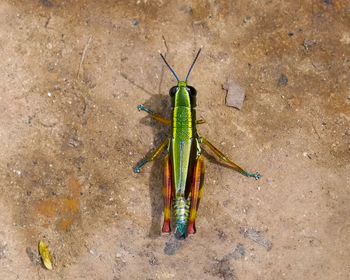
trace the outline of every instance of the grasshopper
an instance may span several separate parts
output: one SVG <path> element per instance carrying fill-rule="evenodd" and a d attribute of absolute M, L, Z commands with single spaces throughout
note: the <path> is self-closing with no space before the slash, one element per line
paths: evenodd
<path fill-rule="evenodd" d="M 148 157 L 141 160 L 133 171 L 138 174 L 142 166 L 148 162 L 153 161 L 161 152 L 166 146 L 168 151 L 164 159 L 163 170 L 164 177 L 162 190 L 164 201 L 164 221 L 162 229 L 162 233 L 170 233 L 171 205 L 173 201 L 173 214 L 176 219 L 175 236 L 180 239 L 186 238 L 190 234 L 196 233 L 195 223 L 200 199 L 201 198 L 204 184 L 204 174 L 205 170 L 203 158 L 200 145 L 202 143 L 208 146 L 216 155 L 242 174 L 248 177 L 252 177 L 259 179 L 262 175 L 248 173 L 228 158 L 204 137 L 199 136 L 195 125 L 205 122 L 202 120 L 196 120 L 196 89 L 187 83 L 189 76 L 194 65 L 197 60 L 203 46 L 201 46 L 195 57 L 186 77 L 185 81 L 180 81 L 177 76 L 164 57 L 159 50 L 161 57 L 177 81 L 177 85 L 173 87 L 168 91 L 171 99 L 172 115 L 172 119 L 170 120 L 164 118 L 142 105 L 138 105 L 138 109 L 146 112 L 155 120 L 167 125 L 170 125 L 172 129 L 172 135 L 167 137 L 153 153 Z"/>

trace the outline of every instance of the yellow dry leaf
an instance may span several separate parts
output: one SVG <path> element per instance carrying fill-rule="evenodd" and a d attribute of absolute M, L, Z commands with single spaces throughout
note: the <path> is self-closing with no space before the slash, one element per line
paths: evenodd
<path fill-rule="evenodd" d="M 50 253 L 48 249 L 46 244 L 42 241 L 40 241 L 39 246 L 39 251 L 43 262 L 45 266 L 48 270 L 52 270 L 52 263 Z"/>

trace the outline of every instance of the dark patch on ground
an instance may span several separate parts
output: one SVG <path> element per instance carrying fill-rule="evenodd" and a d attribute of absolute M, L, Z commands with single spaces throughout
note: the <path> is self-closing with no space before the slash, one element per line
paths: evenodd
<path fill-rule="evenodd" d="M 278 87 L 285 86 L 288 84 L 288 79 L 286 75 L 282 73 L 280 77 L 277 82 L 277 85 Z"/>
<path fill-rule="evenodd" d="M 51 3 L 49 0 L 42 0 L 40 1 L 43 6 L 51 8 L 52 7 L 53 7 L 52 1 Z"/>
<path fill-rule="evenodd" d="M 255 230 L 256 229 L 242 228 L 240 232 L 244 235 L 244 237 L 248 238 L 260 245 L 261 245 L 266 248 L 267 251 L 271 250 L 272 246 L 272 242 L 266 239 L 265 240 L 264 234 L 263 232 Z"/>
<path fill-rule="evenodd" d="M 168 255 L 174 255 L 178 249 L 180 249 L 182 246 L 182 242 L 174 237 L 173 235 L 170 240 L 166 242 L 164 250 L 164 253 Z"/>

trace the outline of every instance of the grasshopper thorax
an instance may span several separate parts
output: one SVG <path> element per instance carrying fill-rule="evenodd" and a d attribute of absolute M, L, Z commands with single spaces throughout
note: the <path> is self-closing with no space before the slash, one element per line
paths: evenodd
<path fill-rule="evenodd" d="M 184 81 L 179 81 L 177 86 L 172 87 L 169 91 L 169 94 L 171 98 L 171 103 L 172 107 L 180 107 L 178 106 L 192 108 L 196 107 L 196 95 L 197 93 L 195 88 L 191 86 L 188 86 L 186 82 Z"/>

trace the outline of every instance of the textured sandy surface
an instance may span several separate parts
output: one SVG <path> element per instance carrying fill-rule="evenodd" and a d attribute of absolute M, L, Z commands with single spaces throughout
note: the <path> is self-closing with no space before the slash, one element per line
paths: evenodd
<path fill-rule="evenodd" d="M 0 7 L 0 279 L 253 279 L 350 279 L 350 3 L 346 1 L 183 1 L 60 1 L 56 0 L 24 1 L 2 0 Z M 197 222 L 197 234 L 183 241 L 161 234 L 162 206 L 162 159 L 149 164 L 137 175 L 131 171 L 140 159 L 162 141 L 169 132 L 168 128 L 149 119 L 144 112 L 137 112 L 137 105 L 142 104 L 169 118 L 169 89 L 175 81 L 157 53 L 160 48 L 182 79 L 200 45 L 205 47 L 189 79 L 198 92 L 198 117 L 207 120 L 198 130 L 237 163 L 251 172 L 260 172 L 263 176 L 259 181 L 243 177 L 219 161 L 206 149 L 206 182 Z M 242 110 L 224 106 L 226 92 L 221 88 L 229 77 L 246 90 L 246 98 Z M 54 256 L 54 271 L 47 271 L 38 262 L 36 253 L 39 240 L 45 240 Z"/>

